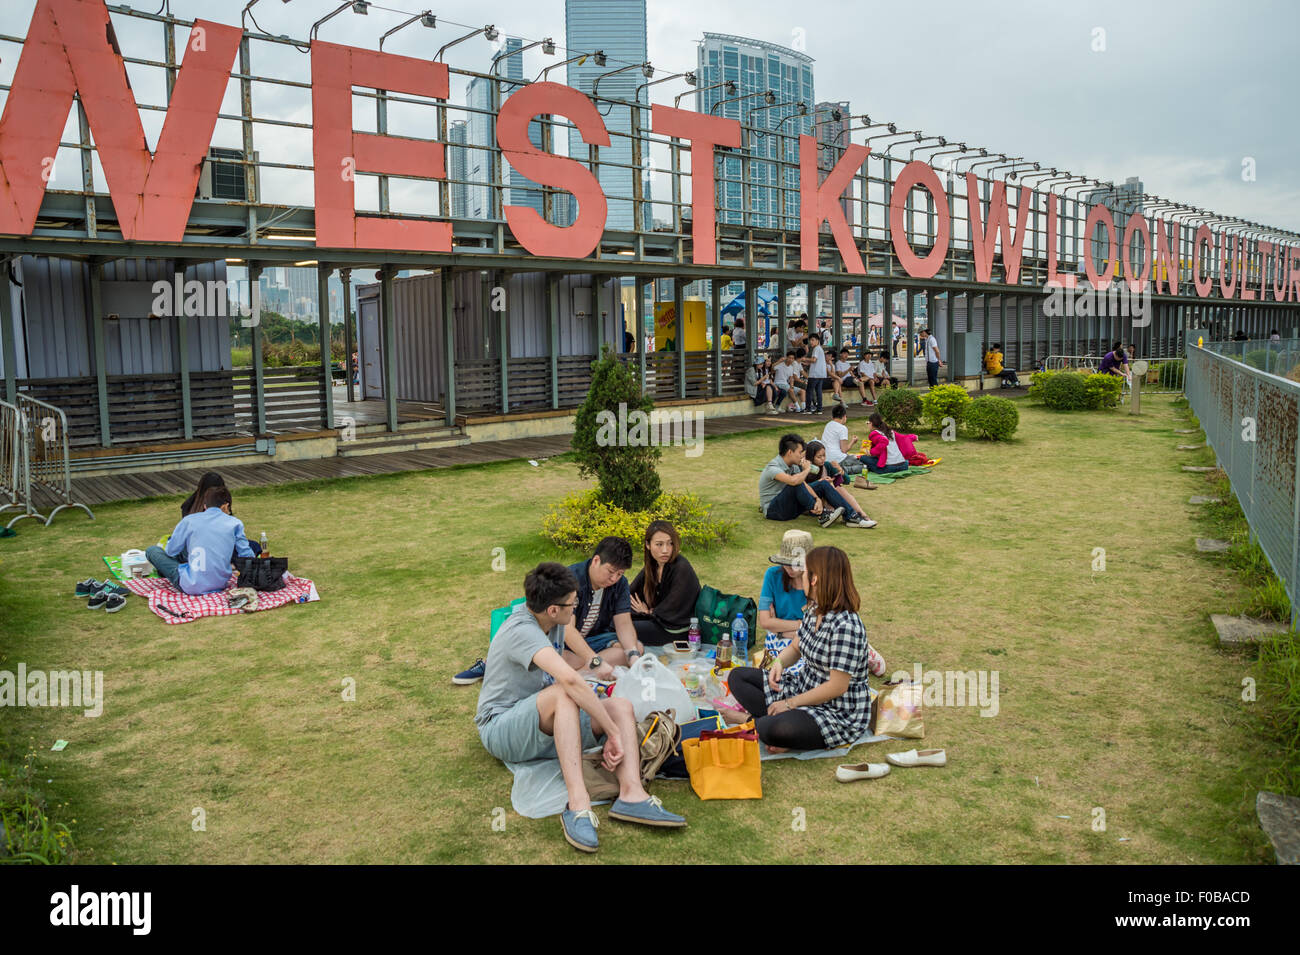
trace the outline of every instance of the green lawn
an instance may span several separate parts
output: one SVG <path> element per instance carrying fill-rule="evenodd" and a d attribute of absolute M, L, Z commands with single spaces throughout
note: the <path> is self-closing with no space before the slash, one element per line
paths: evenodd
<path fill-rule="evenodd" d="M 1205 519 L 1185 500 L 1206 487 L 1203 477 L 1178 471 L 1190 457 L 1169 399 L 1147 400 L 1140 420 L 1122 412 L 1057 415 L 1021 402 L 1021 434 L 1010 444 L 918 442 L 944 462 L 931 474 L 858 495 L 879 528 L 812 531 L 851 553 L 871 641 L 894 669 L 999 670 L 999 715 L 952 707 L 928 710 L 926 745 L 948 749 L 947 769 L 896 770 L 882 781 L 837 784 L 834 760 L 765 763 L 762 801 L 700 803 L 685 782 L 657 783 L 653 791 L 690 820 L 685 832 L 663 833 L 602 820 L 599 860 L 629 862 L 1265 862 L 1273 858 L 1254 818 L 1254 797 L 1276 750 L 1239 694 L 1254 661 L 1218 650 L 1206 613 L 1239 605 L 1243 588 L 1226 565 L 1193 552 Z M 449 677 L 486 651 L 488 611 L 520 594 L 524 573 L 540 560 L 579 557 L 556 553 L 537 533 L 547 505 L 582 485 L 571 463 L 554 459 L 535 469 L 525 463 L 235 491 L 236 513 L 321 590 L 321 603 L 166 627 L 136 598 L 117 616 L 91 612 L 71 596 L 75 580 L 104 571 L 100 555 L 156 541 L 176 520 L 179 497 L 101 507 L 96 522 L 66 511 L 50 529 L 21 522 L 19 538 L 0 541 L 0 669 L 103 669 L 107 701 L 98 720 L 65 710 L 18 708 L 3 712 L 10 743 L 36 751 L 46 798 L 68 807 L 80 862 L 578 862 L 554 820 L 524 820 L 509 810 L 510 774 L 480 747 L 472 722 L 478 688 L 452 686 Z M 661 470 L 665 488 L 695 490 L 741 526 L 730 546 L 689 556 L 706 584 L 753 595 L 784 528 L 757 517 L 756 469 L 772 456 L 780 430 L 710 439 L 701 457 L 666 451 Z M 908 742 L 858 748 L 852 761 L 877 760 Z M 192 831 L 193 808 L 206 812 L 206 832 Z M 356 680 L 356 702 L 341 699 L 344 679 Z M 497 547 L 505 548 L 507 571 L 491 570 Z M 1106 571 L 1091 569 L 1097 547 L 1105 549 Z M 506 809 L 504 832 L 491 827 L 497 807 Z M 1105 832 L 1092 828 L 1096 807 L 1105 810 Z"/>

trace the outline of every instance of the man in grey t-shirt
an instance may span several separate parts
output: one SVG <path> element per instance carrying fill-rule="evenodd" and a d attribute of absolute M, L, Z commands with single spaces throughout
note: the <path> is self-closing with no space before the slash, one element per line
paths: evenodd
<path fill-rule="evenodd" d="M 494 756 L 508 763 L 558 757 L 570 801 L 561 818 L 566 840 L 580 851 L 595 852 L 598 845 L 595 830 L 597 824 L 581 771 L 581 752 L 598 744 L 598 737 L 605 737 L 603 765 L 618 776 L 620 795 L 609 811 L 610 818 L 652 826 L 678 828 L 685 825 L 684 818 L 664 810 L 658 799 L 647 794 L 641 780 L 636 722 L 631 701 L 621 698 L 600 699 L 577 671 L 562 658 L 565 628 L 572 622 L 579 583 L 570 569 L 556 563 L 541 563 L 525 579 L 526 601 L 504 622 L 490 644 L 475 721 L 484 747 Z"/>

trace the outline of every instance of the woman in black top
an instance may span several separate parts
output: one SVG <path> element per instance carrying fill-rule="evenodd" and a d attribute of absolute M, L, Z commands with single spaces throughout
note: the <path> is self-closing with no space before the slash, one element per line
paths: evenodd
<path fill-rule="evenodd" d="M 644 566 L 630 584 L 634 626 L 639 640 L 644 645 L 660 646 L 684 637 L 689 628 L 701 588 L 696 574 L 689 562 L 680 553 L 680 538 L 674 526 L 668 521 L 657 520 L 650 523 L 645 533 Z"/>
<path fill-rule="evenodd" d="M 207 472 L 201 477 L 196 491 L 189 496 L 181 505 L 182 518 L 193 513 L 201 513 L 204 509 L 202 505 L 207 491 L 214 487 L 225 487 L 224 480 L 217 472 Z"/>

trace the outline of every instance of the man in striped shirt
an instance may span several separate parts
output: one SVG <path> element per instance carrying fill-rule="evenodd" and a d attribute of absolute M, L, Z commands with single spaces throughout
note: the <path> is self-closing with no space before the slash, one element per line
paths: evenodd
<path fill-rule="evenodd" d="M 578 581 L 577 602 L 572 622 L 566 626 L 564 659 L 577 670 L 605 679 L 611 679 L 613 666 L 630 665 L 645 651 L 643 645 L 637 640 L 631 614 L 630 589 L 625 574 L 632 564 L 632 549 L 625 539 L 607 536 L 599 542 L 591 558 L 569 566 Z"/>

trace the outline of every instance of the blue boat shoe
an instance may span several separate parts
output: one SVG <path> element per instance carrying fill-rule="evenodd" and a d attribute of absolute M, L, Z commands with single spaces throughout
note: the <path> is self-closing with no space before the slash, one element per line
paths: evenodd
<path fill-rule="evenodd" d="M 684 817 L 665 810 L 659 798 L 651 795 L 647 800 L 636 803 L 626 802 L 620 799 L 615 801 L 609 813 L 610 818 L 650 826 L 676 828 L 684 827 L 687 823 Z"/>
<path fill-rule="evenodd" d="M 565 838 L 572 846 L 582 852 L 593 853 L 597 851 L 598 845 L 596 829 L 599 824 L 594 812 L 590 809 L 575 812 L 567 808 L 561 815 L 562 826 Z"/>

